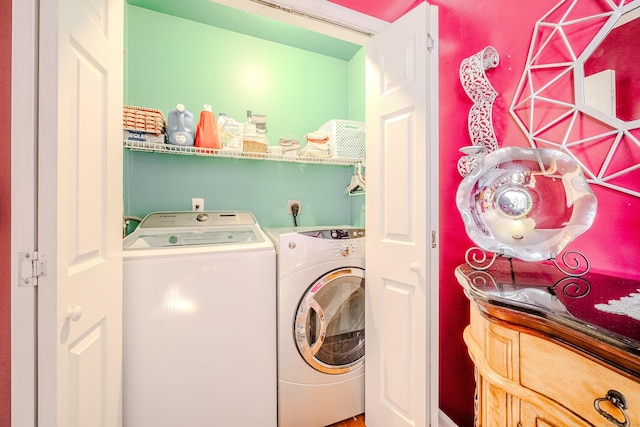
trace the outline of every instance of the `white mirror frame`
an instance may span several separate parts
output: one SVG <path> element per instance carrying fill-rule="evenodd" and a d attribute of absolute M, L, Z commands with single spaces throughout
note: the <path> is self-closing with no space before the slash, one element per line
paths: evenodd
<path fill-rule="evenodd" d="M 623 167 L 613 166 L 612 161 L 625 150 L 634 150 L 631 159 L 640 159 L 640 120 L 622 121 L 585 104 L 583 83 L 584 77 L 583 65 L 608 34 L 622 15 L 640 7 L 640 0 L 562 0 L 536 23 L 524 71 L 510 108 L 510 112 L 534 148 L 556 148 L 572 156 L 582 167 L 588 182 L 599 185 L 640 198 L 640 183 L 635 189 L 626 182 L 621 184 L 614 181 L 640 168 L 640 162 L 631 161 Z M 585 161 L 590 157 L 585 154 L 587 144 L 602 143 L 609 144 L 599 167 L 592 168 Z M 566 96 L 550 96 L 552 85 L 573 77 L 574 91 L 566 91 Z M 572 45 L 570 34 L 578 30 L 593 33 L 590 43 Z M 586 3 L 602 2 L 602 10 L 593 15 L 594 9 Z M 584 126 L 585 122 L 594 119 L 601 123 L 597 126 Z M 566 49 L 561 55 L 557 54 L 559 47 Z M 561 137 L 549 139 L 550 132 Z"/>

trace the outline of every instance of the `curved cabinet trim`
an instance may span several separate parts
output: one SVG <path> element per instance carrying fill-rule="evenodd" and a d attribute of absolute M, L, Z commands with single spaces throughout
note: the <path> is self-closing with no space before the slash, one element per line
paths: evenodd
<path fill-rule="evenodd" d="M 561 406 L 556 402 L 532 390 L 523 387 L 517 383 L 505 378 L 493 370 L 488 364 L 481 348 L 472 337 L 470 327 L 468 326 L 464 329 L 463 337 L 468 349 L 469 354 L 476 368 L 481 379 L 487 381 L 501 389 L 508 394 L 527 402 L 539 408 L 543 408 L 554 416 L 559 421 L 569 425 L 577 426 L 584 425 L 585 421 L 569 410 Z"/>

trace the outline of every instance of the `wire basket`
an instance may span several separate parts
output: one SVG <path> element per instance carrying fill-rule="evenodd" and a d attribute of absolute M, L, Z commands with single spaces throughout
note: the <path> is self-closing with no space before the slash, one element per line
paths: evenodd
<path fill-rule="evenodd" d="M 125 105 L 123 107 L 123 129 L 129 131 L 149 133 L 157 136 L 166 132 L 166 121 L 161 111 L 157 109 Z"/>
<path fill-rule="evenodd" d="M 329 140 L 331 157 L 336 158 L 347 158 L 364 160 L 365 156 L 365 123 L 363 122 L 344 120 L 331 120 L 320 127 L 320 130 L 326 132 L 329 136 Z"/>
<path fill-rule="evenodd" d="M 256 138 L 250 137 L 245 136 L 243 140 L 243 150 L 244 157 L 264 158 L 266 156 L 268 143 L 261 141 Z"/>

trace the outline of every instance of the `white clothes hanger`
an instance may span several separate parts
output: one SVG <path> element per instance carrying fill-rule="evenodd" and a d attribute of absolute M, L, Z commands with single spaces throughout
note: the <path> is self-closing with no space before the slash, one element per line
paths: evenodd
<path fill-rule="evenodd" d="M 362 174 L 362 163 L 357 163 L 354 167 L 354 173 L 348 185 L 345 190 L 345 193 L 351 196 L 356 195 L 364 194 L 366 189 L 366 184 L 364 176 Z"/>

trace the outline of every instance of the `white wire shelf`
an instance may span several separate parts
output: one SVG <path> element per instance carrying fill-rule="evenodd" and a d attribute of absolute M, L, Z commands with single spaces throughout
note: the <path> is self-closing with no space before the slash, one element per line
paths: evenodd
<path fill-rule="evenodd" d="M 283 162 L 347 166 L 355 165 L 359 163 L 364 163 L 364 159 L 350 158 L 330 158 L 303 156 L 290 156 L 276 155 L 269 153 L 248 153 L 236 151 L 231 151 L 191 146 L 181 146 L 169 144 L 144 142 L 142 141 L 131 141 L 125 140 L 122 145 L 129 150 L 171 154 L 188 155 L 255 160 L 265 160 Z"/>

